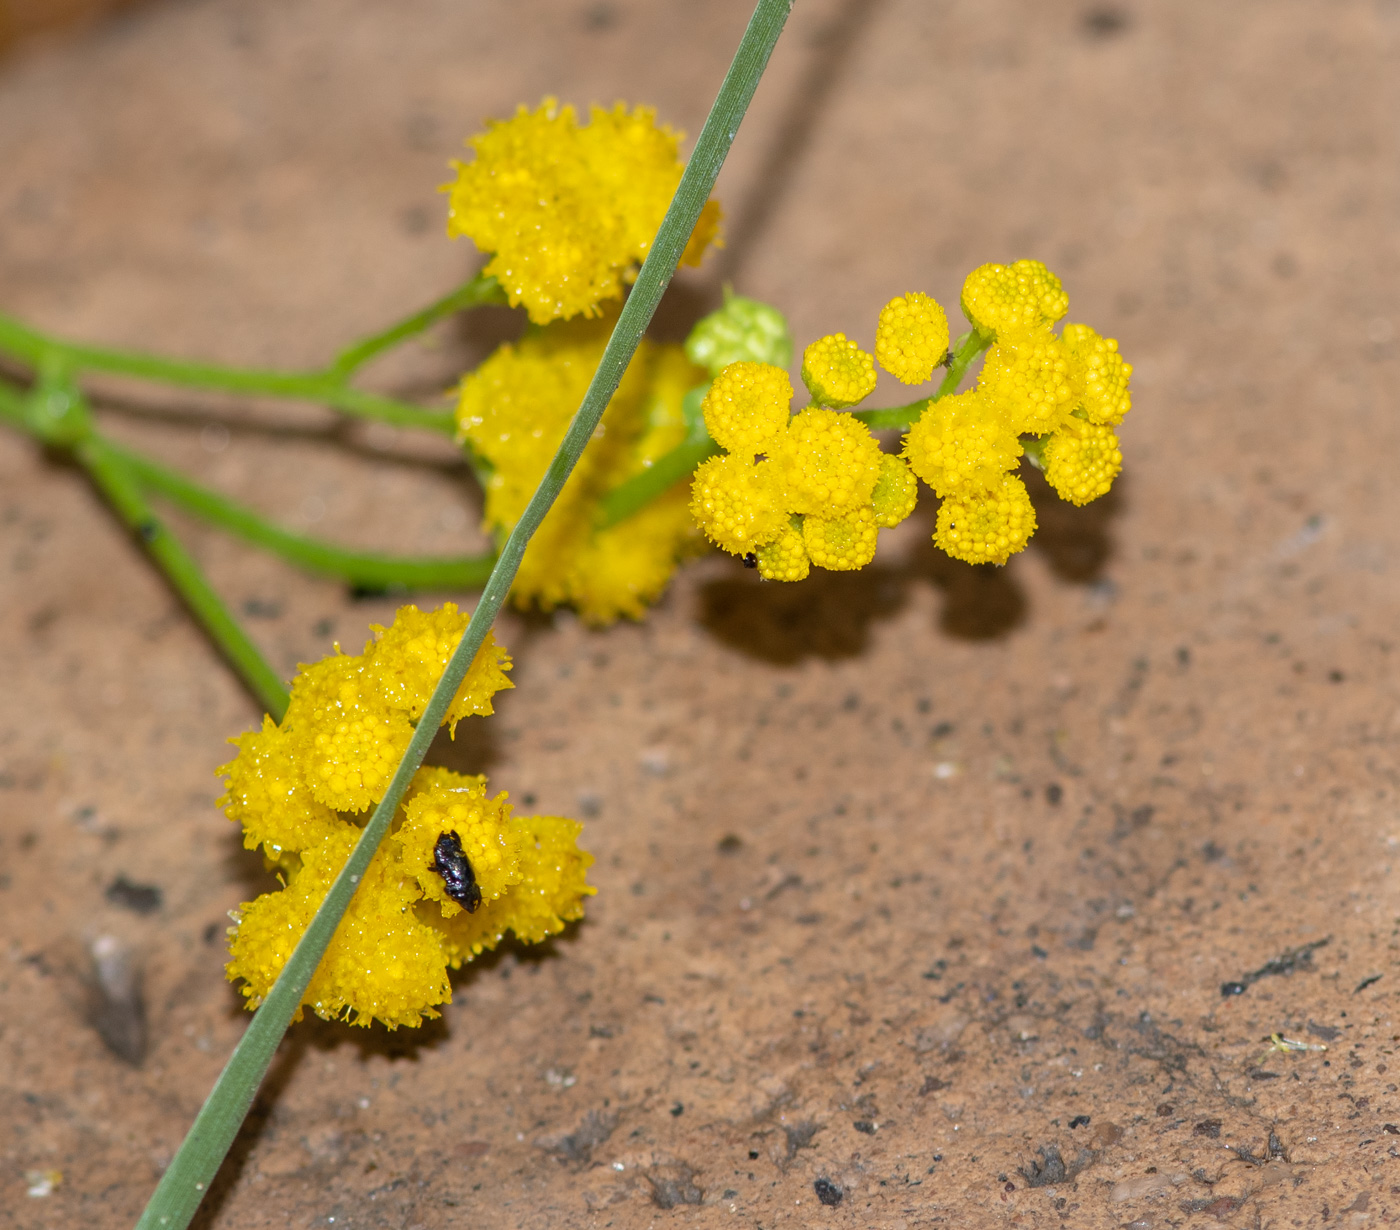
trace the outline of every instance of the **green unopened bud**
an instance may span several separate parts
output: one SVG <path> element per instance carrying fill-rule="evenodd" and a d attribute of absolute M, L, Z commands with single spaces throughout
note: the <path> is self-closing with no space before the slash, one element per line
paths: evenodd
<path fill-rule="evenodd" d="M 786 369 L 792 359 L 793 345 L 785 317 L 775 308 L 754 299 L 733 294 L 727 290 L 724 307 L 698 321 L 685 343 L 685 353 L 692 362 L 707 369 L 713 378 L 730 363 L 742 361 L 764 362 Z"/>

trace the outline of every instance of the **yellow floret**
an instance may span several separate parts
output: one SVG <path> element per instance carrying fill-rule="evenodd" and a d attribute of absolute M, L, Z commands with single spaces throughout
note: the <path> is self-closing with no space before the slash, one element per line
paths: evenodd
<path fill-rule="evenodd" d="M 875 355 L 881 365 L 903 383 L 912 385 L 927 381 L 946 358 L 949 341 L 949 327 L 944 309 L 928 295 L 915 291 L 891 300 L 881 311 L 877 325 Z"/>
<path fill-rule="evenodd" d="M 752 362 L 737 362 L 724 367 L 702 400 L 702 410 L 707 430 L 716 443 L 728 452 L 747 460 L 772 449 L 786 431 L 789 419 L 789 407 L 793 392 L 787 373 L 774 365 Z"/>
<path fill-rule="evenodd" d="M 1015 466 L 1023 451 L 1016 434 L 1010 430 L 1003 417 L 977 389 L 947 397 L 929 404 L 906 436 L 903 450 L 911 469 L 942 497 L 967 486 L 995 487 L 1000 475 Z"/>
<path fill-rule="evenodd" d="M 374 688 L 372 679 L 366 679 L 364 658 L 336 654 L 312 666 L 303 666 L 292 685 L 291 699 L 284 723 L 301 740 L 302 773 L 314 798 L 337 811 L 362 811 L 380 799 L 413 734 L 408 715 L 394 708 Z"/>
<path fill-rule="evenodd" d="M 877 384 L 873 357 L 840 332 L 814 341 L 804 351 L 801 375 L 814 403 L 820 406 L 837 409 L 853 406 L 870 394 Z"/>
<path fill-rule="evenodd" d="M 1076 370 L 1075 377 L 1082 390 L 1082 408 L 1091 422 L 1112 426 L 1119 424 L 1131 407 L 1129 384 L 1132 367 L 1121 358 L 1116 339 L 1104 338 L 1087 325 L 1070 323 L 1065 326 L 1062 335 L 1062 342 Z"/>
<path fill-rule="evenodd" d="M 502 896 L 509 888 L 521 882 L 522 835 L 511 826 L 511 811 L 505 792 L 490 800 L 472 778 L 453 784 L 440 784 L 418 793 L 405 806 L 405 819 L 392 837 L 403 873 L 416 879 L 424 899 L 437 902 L 444 917 L 451 917 L 463 908 L 446 893 L 445 880 L 435 868 L 435 846 L 442 833 L 454 832 L 471 867 L 484 904 Z"/>
<path fill-rule="evenodd" d="M 917 481 L 909 466 L 900 458 L 889 454 L 881 454 L 880 475 L 871 497 L 871 505 L 877 527 L 890 528 L 902 522 L 913 512 L 917 502 Z"/>
<path fill-rule="evenodd" d="M 1122 456 L 1117 438 L 1109 426 L 1071 417 L 1046 442 L 1042 455 L 1046 479 L 1062 498 L 1076 505 L 1083 505 L 1107 493 L 1121 468 Z"/>
<path fill-rule="evenodd" d="M 472 163 L 454 163 L 458 178 L 445 189 L 450 193 L 448 234 L 470 236 L 480 249 L 493 254 L 484 271 L 499 280 L 512 305 L 524 305 L 535 323 L 595 313 L 601 301 L 617 297 L 648 250 L 682 173 L 677 133 L 656 123 L 651 108 L 593 108 L 589 125 L 579 126 L 574 109 L 548 97 L 534 112 L 522 106 L 512 120 L 495 122 L 469 142 L 477 155 Z M 720 213 L 713 203 L 705 209 L 684 257 L 696 264 L 705 244 L 716 237 Z"/>
<path fill-rule="evenodd" d="M 803 519 L 803 543 L 812 564 L 826 569 L 842 571 L 862 568 L 873 559 L 877 544 L 878 528 L 873 511 L 867 506 L 838 518 L 808 516 Z"/>
<path fill-rule="evenodd" d="M 851 415 L 811 406 L 792 418 L 779 456 L 786 509 L 799 514 L 838 517 L 868 504 L 880 473 L 882 451 L 868 427 Z"/>
<path fill-rule="evenodd" d="M 391 1028 L 420 1025 L 424 1017 L 435 1017 L 434 1005 L 450 1001 L 451 991 L 446 976 L 447 956 L 439 933 L 419 921 L 412 908 L 418 893 L 382 847 L 371 862 L 301 1002 L 326 1020 L 344 1018 L 353 1024 L 366 1025 L 376 1018 Z M 251 1010 L 262 1002 L 359 838 L 360 830 L 348 826 L 302 855 L 301 866 L 288 888 L 264 895 L 240 908 L 238 925 L 231 941 L 227 977 L 245 981 L 242 991 Z"/>
<path fill-rule="evenodd" d="M 497 900 L 482 905 L 473 915 L 462 912 L 450 918 L 427 918 L 442 936 L 449 960 L 454 968 L 485 950 L 494 948 L 509 930 L 524 942 L 538 942 L 563 930 L 567 922 L 584 917 L 584 899 L 597 891 L 584 879 L 593 857 L 578 848 L 577 840 L 582 828 L 577 822 L 559 817 L 515 817 L 513 822 L 522 837 L 522 881 Z"/>
<path fill-rule="evenodd" d="M 1014 433 L 1042 434 L 1057 429 L 1082 397 L 1082 387 L 1076 382 L 1074 366 L 1062 342 L 1046 326 L 999 340 L 987 354 L 977 388 L 1000 413 Z"/>
<path fill-rule="evenodd" d="M 981 266 L 968 275 L 962 291 L 961 304 L 966 318 L 977 327 L 1000 336 L 1056 323 L 1068 310 L 1068 299 L 1058 278 L 1037 260 L 1020 260 L 1010 265 L 988 264 Z"/>
<path fill-rule="evenodd" d="M 1036 527 L 1035 513 L 1024 484 L 1014 475 L 1004 475 L 992 489 L 964 488 L 944 498 L 938 514 L 934 542 L 951 557 L 971 563 L 1005 563 L 1009 556 L 1023 549 Z"/>
<path fill-rule="evenodd" d="M 801 528 L 790 524 L 776 540 L 757 549 L 756 556 L 759 574 L 767 580 L 788 581 L 801 581 L 809 575 L 810 565 Z"/>
<path fill-rule="evenodd" d="M 692 485 L 691 513 L 708 538 L 718 546 L 732 554 L 744 555 L 772 541 L 781 534 L 788 521 L 783 504 L 783 493 L 774 461 L 766 459 L 756 463 L 731 453 L 709 459 L 696 469 Z"/>
<path fill-rule="evenodd" d="M 391 627 L 370 625 L 378 639 L 365 647 L 367 682 L 393 707 L 415 720 L 421 716 L 467 625 L 470 613 L 449 602 L 434 612 L 421 612 L 414 604 L 400 608 Z M 455 730 L 455 724 L 467 715 L 490 715 L 493 711 L 491 695 L 514 686 L 505 675 L 512 665 L 509 655 L 489 630 L 452 702 L 444 719 Z"/>
<path fill-rule="evenodd" d="M 297 754 L 300 742 L 294 733 L 281 729 L 265 715 L 262 731 L 246 733 L 229 741 L 239 747 L 235 758 L 215 771 L 226 778 L 226 793 L 219 801 L 229 819 L 243 826 L 245 847 L 251 850 L 263 845 L 267 857 L 274 859 L 312 847 L 345 824 L 330 808 L 314 799 L 303 778 Z"/>

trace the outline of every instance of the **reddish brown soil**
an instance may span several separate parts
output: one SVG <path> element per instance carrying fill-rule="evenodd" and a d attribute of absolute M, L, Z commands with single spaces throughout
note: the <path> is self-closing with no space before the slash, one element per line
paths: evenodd
<path fill-rule="evenodd" d="M 720 184 L 730 219 L 728 251 L 677 288 L 661 326 L 676 335 L 729 281 L 788 310 L 799 340 L 841 328 L 869 346 L 879 304 L 915 286 L 951 303 L 972 265 L 1035 254 L 1063 274 L 1076 318 L 1117 336 L 1137 369 L 1125 475 L 1112 498 L 1081 513 L 1045 500 L 1036 546 L 1003 571 L 979 572 L 933 557 L 923 516 L 863 574 L 766 587 L 723 558 L 692 566 L 645 624 L 593 634 L 569 618 L 502 622 L 518 685 L 460 754 L 525 806 L 584 817 L 599 890 L 586 922 L 541 951 L 507 950 L 466 973 L 438 1027 L 394 1035 L 311 1022 L 293 1031 L 199 1222 L 204 1227 L 1083 1226 L 1370 1226 L 1400 1211 L 1397 689 L 1397 248 L 1400 7 L 1390 0 L 1082 4 L 808 0 L 799 6 Z M 463 135 L 521 101 L 641 99 L 695 132 L 746 17 L 746 0 L 485 3 L 201 0 L 160 5 L 0 65 L 0 307 L 73 337 L 255 364 L 304 365 L 461 280 L 474 256 L 441 236 L 439 185 Z M 0 435 L 0 929 L 0 1223 L 23 1227 L 130 1225 L 247 1020 L 220 971 L 225 912 L 270 884 L 213 805 L 225 738 L 257 721 L 257 710 L 78 473 L 13 434 Z M 475 497 L 448 453 L 394 432 L 332 432 L 319 410 L 237 407 L 110 384 L 109 425 L 273 514 L 352 542 L 429 552 L 474 545 Z M 178 521 L 279 668 L 361 640 L 389 611 Z M 91 1023 L 91 944 L 106 934 L 128 945 L 142 973 L 151 1040 L 140 1068 L 113 1055 Z M 430 395 L 511 326 L 493 313 L 375 369 L 380 386 Z M 118 877 L 160 890 L 154 913 L 139 895 L 107 893 Z M 51 1195 L 27 1196 L 26 1171 L 61 1171 Z M 1323 1050 L 1270 1051 L 1274 1032 Z"/>

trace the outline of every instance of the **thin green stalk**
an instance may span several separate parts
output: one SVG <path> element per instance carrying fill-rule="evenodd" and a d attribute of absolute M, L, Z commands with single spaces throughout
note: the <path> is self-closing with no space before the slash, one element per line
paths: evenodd
<path fill-rule="evenodd" d="M 495 277 L 479 274 L 468 282 L 420 311 L 385 329 L 358 341 L 341 352 L 327 369 L 327 374 L 342 381 L 375 356 L 422 332 L 438 321 L 458 311 L 484 305 L 505 305 L 507 301 L 504 291 Z"/>
<path fill-rule="evenodd" d="M 192 360 L 181 360 L 69 342 L 39 332 L 12 317 L 0 314 L 0 349 L 38 369 L 48 356 L 61 355 L 74 373 L 84 369 L 124 375 L 155 382 L 220 391 L 320 403 L 351 416 L 402 426 L 425 428 L 452 436 L 457 429 L 452 412 L 431 410 L 410 403 L 349 387 L 339 376 L 321 372 L 292 372 L 238 368 Z"/>
<path fill-rule="evenodd" d="M 162 524 L 146 500 L 135 477 L 120 454 L 95 433 L 77 442 L 71 450 L 124 522 L 131 529 L 266 710 L 279 720 L 285 711 L 289 696 L 283 683 L 222 602 L 198 566 L 171 532 Z"/>
<path fill-rule="evenodd" d="M 914 424 L 928 405 L 956 391 L 972 362 L 993 343 L 994 337 L 974 328 L 956 341 L 952 350 L 953 359 L 939 387 L 931 397 L 913 402 L 904 406 L 853 412 L 853 416 L 873 429 L 893 428 L 906 429 Z"/>
<path fill-rule="evenodd" d="M 310 571 L 332 576 L 355 586 L 371 588 L 440 589 L 476 588 L 485 583 L 495 559 L 495 553 L 463 557 L 407 557 L 349 549 L 284 530 L 239 504 L 138 453 L 107 441 L 108 451 L 117 456 L 145 488 L 165 496 L 205 520 Z"/>
<path fill-rule="evenodd" d="M 606 529 L 632 516 L 679 482 L 689 477 L 704 460 L 720 451 L 717 445 L 707 436 L 698 440 L 688 440 L 655 460 L 650 467 L 624 482 L 607 494 L 600 503 L 600 528 Z"/>
<path fill-rule="evenodd" d="M 596 428 L 677 265 L 789 13 L 792 0 L 760 0 L 673 199 L 584 398 L 544 478 L 506 542 L 476 608 L 421 719 L 391 783 L 329 893 L 238 1044 L 139 1221 L 137 1230 L 184 1230 L 232 1144 L 275 1052 L 333 935 L 451 701 L 508 594 L 528 542 L 550 508 Z"/>
<path fill-rule="evenodd" d="M 13 426 L 23 429 L 27 428 L 25 409 L 25 397 L 21 388 L 0 377 L 0 416 Z"/>

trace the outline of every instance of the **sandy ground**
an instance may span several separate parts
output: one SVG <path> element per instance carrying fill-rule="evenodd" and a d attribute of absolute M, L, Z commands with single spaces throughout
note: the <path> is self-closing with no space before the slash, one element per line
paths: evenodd
<path fill-rule="evenodd" d="M 1400 6 L 1393 0 L 1075 3 L 948 0 L 803 0 L 721 180 L 730 246 L 674 292 L 660 327 L 677 336 L 727 281 L 788 311 L 800 343 L 840 328 L 869 346 L 879 304 L 916 286 L 951 304 L 972 265 L 1038 255 L 1064 276 L 1076 318 L 1117 336 L 1136 367 L 1125 476 L 1110 500 L 1080 512 L 1047 502 L 1034 548 L 996 572 L 936 560 L 924 513 L 863 573 L 777 588 L 716 557 L 690 567 L 646 623 L 594 634 L 569 617 L 502 621 L 518 684 L 459 754 L 525 807 L 584 818 L 599 890 L 585 923 L 540 951 L 509 949 L 464 974 L 442 1022 L 415 1035 L 310 1023 L 293 1030 L 198 1224 L 205 1227 L 1083 1226 L 1369 1226 L 1400 1212 L 1397 738 L 1397 277 Z M 464 135 L 523 100 L 644 101 L 696 132 L 748 14 L 744 1 L 197 0 L 155 5 L 0 65 L 0 306 L 76 338 L 254 364 L 301 366 L 459 282 L 477 258 L 443 238 L 439 184 Z M 260 714 L 77 472 L 10 433 L 0 437 L 0 1223 L 22 1227 L 129 1225 L 246 1023 L 221 970 L 225 912 L 271 884 L 214 806 L 225 740 Z M 172 397 L 109 381 L 104 423 L 287 522 L 367 545 L 442 552 L 478 545 L 475 493 L 447 451 L 390 431 L 334 431 L 323 412 Z M 390 611 L 175 520 L 279 669 L 361 640 Z M 90 948 L 100 935 L 127 945 L 141 973 L 150 1039 L 140 1067 L 113 1054 L 93 1027 Z M 429 398 L 513 326 L 491 312 L 373 369 L 370 383 Z M 1311 1049 L 1271 1050 L 1275 1032 Z"/>

